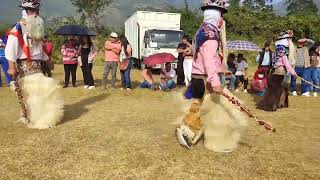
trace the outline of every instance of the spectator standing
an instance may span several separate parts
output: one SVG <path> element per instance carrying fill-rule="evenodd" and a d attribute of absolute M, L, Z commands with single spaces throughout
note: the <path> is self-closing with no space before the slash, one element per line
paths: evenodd
<path fill-rule="evenodd" d="M 304 38 L 305 39 L 300 39 L 298 42 L 298 47 L 296 51 L 296 60 L 294 65 L 295 67 L 294 69 L 298 76 L 299 76 L 308 81 L 311 81 L 311 65 L 310 60 L 309 49 L 313 46 L 314 42 L 313 40 Z M 310 85 L 308 84 L 304 81 L 302 81 L 301 86 L 301 90 L 302 96 L 309 97 L 310 97 Z M 297 94 L 296 80 L 296 76 L 292 76 L 291 79 L 291 91 L 293 96 L 296 96 Z"/>
<path fill-rule="evenodd" d="M 310 57 L 311 71 L 311 79 L 314 85 L 319 86 L 320 82 L 320 45 L 318 41 L 310 50 L 309 53 Z M 310 85 L 310 89 L 313 90 L 313 96 L 316 97 L 318 96 L 319 89 Z"/>
<path fill-rule="evenodd" d="M 192 73 L 193 56 L 192 51 L 192 41 L 190 38 L 188 41 L 184 42 L 186 44 L 186 48 L 184 53 L 184 57 L 185 57 L 183 62 L 183 66 L 185 81 L 185 85 L 188 86 L 190 84 Z"/>
<path fill-rule="evenodd" d="M 6 46 L 2 39 L 4 38 L 0 39 L 0 63 L 5 76 L 7 85 L 9 86 L 11 81 L 12 81 L 12 79 L 10 75 L 8 73 L 9 65 L 8 61 L 5 56 L 5 46 Z M 0 70 L 0 87 L 2 87 L 1 72 Z"/>
<path fill-rule="evenodd" d="M 71 36 L 66 37 L 68 38 L 66 42 L 64 44 L 61 49 L 61 52 L 63 56 L 64 69 L 65 73 L 65 84 L 63 88 L 67 88 L 69 85 L 70 73 L 72 77 L 72 86 L 75 87 L 76 87 L 76 73 L 78 64 L 79 48 L 76 41 L 75 37 Z"/>
<path fill-rule="evenodd" d="M 89 36 L 85 36 L 81 39 L 81 43 L 79 48 L 80 52 L 80 56 L 78 60 L 82 70 L 84 82 L 84 88 L 87 89 L 94 89 L 94 79 L 92 73 L 92 69 L 94 60 L 97 55 L 97 51 L 91 40 Z"/>
<path fill-rule="evenodd" d="M 103 75 L 102 82 L 102 89 L 104 90 L 106 89 L 107 79 L 110 72 L 111 70 L 112 78 L 112 88 L 115 89 L 116 77 L 117 68 L 120 54 L 121 50 L 121 44 L 118 38 L 118 37 L 117 33 L 113 32 L 112 32 L 109 37 L 109 38 L 105 43 L 105 62 Z"/>
<path fill-rule="evenodd" d="M 177 48 L 178 54 L 177 72 L 177 84 L 180 88 L 180 86 L 184 86 L 185 84 L 184 85 L 185 80 L 184 73 L 183 64 L 184 60 L 185 56 L 184 58 L 184 53 L 186 49 L 187 46 L 185 42 L 187 42 L 188 37 L 185 35 L 182 39 L 180 43 L 179 43 Z"/>
<path fill-rule="evenodd" d="M 270 47 L 271 43 L 272 42 L 269 41 L 265 42 L 264 47 L 260 53 L 258 54 L 257 59 L 256 59 L 259 65 L 258 64 L 258 69 L 262 68 L 263 69 L 267 72 L 267 74 L 269 73 L 271 68 L 272 68 L 273 57 L 273 53 Z"/>
<path fill-rule="evenodd" d="M 52 60 L 53 50 L 53 43 L 49 40 L 48 35 L 49 34 L 45 34 L 44 39 L 43 46 L 43 50 L 47 55 L 49 59 L 46 61 L 41 61 L 41 67 L 43 74 L 49 76 L 47 77 L 52 77 L 52 73 L 51 72 L 54 68 L 54 64 Z"/>
<path fill-rule="evenodd" d="M 132 56 L 132 48 L 127 39 L 124 35 L 123 37 L 120 38 L 120 39 L 122 47 L 120 58 L 120 69 L 122 85 L 122 89 L 126 89 L 125 88 L 129 91 L 131 91 L 132 90 L 131 75 L 130 76 L 132 65 L 132 61 L 133 63 Z"/>

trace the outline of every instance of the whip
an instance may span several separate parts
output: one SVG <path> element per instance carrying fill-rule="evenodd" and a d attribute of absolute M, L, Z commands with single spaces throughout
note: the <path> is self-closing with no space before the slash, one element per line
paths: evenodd
<path fill-rule="evenodd" d="M 299 76 L 296 76 L 299 78 L 304 81 L 308 84 L 309 84 L 318 89 L 320 89 L 320 86 L 317 86 L 312 83 L 313 82 L 310 82 Z"/>
<path fill-rule="evenodd" d="M 258 119 L 258 117 L 253 114 L 248 108 L 241 104 L 238 100 L 233 97 L 230 96 L 224 92 L 223 92 L 220 94 L 229 100 L 229 102 L 230 102 L 236 106 L 236 107 L 242 111 L 244 111 L 249 117 L 254 119 L 258 124 L 265 127 L 265 129 L 270 131 L 275 132 L 276 130 L 277 129 L 273 128 L 272 124 L 269 122 L 263 121 L 265 120 Z"/>

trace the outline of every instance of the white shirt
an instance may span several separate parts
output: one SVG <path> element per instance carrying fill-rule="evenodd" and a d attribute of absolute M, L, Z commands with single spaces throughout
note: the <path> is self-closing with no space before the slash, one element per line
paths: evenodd
<path fill-rule="evenodd" d="M 235 60 L 235 64 L 237 68 L 237 70 L 235 74 L 236 76 L 240 76 L 244 75 L 245 68 L 246 70 L 248 67 L 248 65 L 243 59 L 240 63 L 236 61 Z"/>
<path fill-rule="evenodd" d="M 176 74 L 176 72 L 172 67 L 171 69 L 168 73 L 164 67 L 162 70 L 162 72 L 165 74 L 160 74 L 160 77 L 170 76 L 171 78 L 175 78 Z"/>
<path fill-rule="evenodd" d="M 131 57 L 129 54 L 128 57 L 125 53 L 125 50 L 123 45 L 122 48 L 120 55 L 120 62 L 122 62 L 122 61 L 127 59 Z M 127 47 L 127 49 L 132 47 L 128 44 Z"/>
<path fill-rule="evenodd" d="M 13 35 L 9 35 L 8 37 L 7 44 L 5 50 L 5 55 L 7 60 L 14 62 L 16 62 L 17 59 L 26 59 L 27 57 L 25 53 L 23 51 L 18 41 L 18 38 Z M 32 47 L 30 47 L 31 59 L 34 60 L 42 60 L 46 61 L 49 59 L 47 55 L 44 53 L 43 48 L 43 42 L 40 42 L 35 45 L 32 45 Z M 23 35 L 27 33 L 27 27 L 22 24 L 21 23 L 22 33 Z M 16 28 L 12 29 L 15 30 L 15 29 Z"/>

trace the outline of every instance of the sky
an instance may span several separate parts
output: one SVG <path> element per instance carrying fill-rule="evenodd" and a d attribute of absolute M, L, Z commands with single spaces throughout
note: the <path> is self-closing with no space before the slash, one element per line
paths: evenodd
<path fill-rule="evenodd" d="M 160 8 L 168 4 L 179 7 L 181 7 L 185 4 L 183 0 L 115 0 L 107 9 L 104 13 L 105 17 L 104 19 L 107 24 L 118 25 L 122 23 L 129 16 L 139 7 L 144 7 L 148 6 L 153 7 L 158 7 Z M 42 0 L 41 16 L 45 17 L 58 16 L 72 16 L 77 14 L 75 7 L 71 4 L 70 0 Z M 0 22 L 11 24 L 15 23 L 21 16 L 21 11 L 18 7 L 21 0 L 0 0 L 0 4 L 3 4 L 0 7 Z M 194 7 L 200 6 L 200 1 L 196 0 L 189 0 L 190 5 Z"/>
<path fill-rule="evenodd" d="M 106 10 L 103 14 L 105 16 L 102 20 L 102 23 L 109 25 L 122 25 L 127 17 L 128 17 L 139 7 L 153 7 L 160 8 L 165 6 L 170 5 L 178 7 L 184 7 L 184 0 L 115 0 Z M 70 0 L 42 0 L 43 5 L 41 11 L 41 16 L 45 17 L 60 16 L 73 16 L 77 15 L 75 7 L 71 4 Z M 0 23 L 4 23 L 11 24 L 15 23 L 21 16 L 21 9 L 17 7 L 19 6 L 20 0 L 0 0 Z M 199 8 L 202 0 L 188 0 L 191 8 Z M 281 14 L 283 13 L 283 9 L 282 5 L 277 7 L 276 11 Z M 316 2 L 320 10 L 320 0 L 312 0 Z M 285 0 L 273 0 L 281 2 L 279 3 L 284 5 Z"/>

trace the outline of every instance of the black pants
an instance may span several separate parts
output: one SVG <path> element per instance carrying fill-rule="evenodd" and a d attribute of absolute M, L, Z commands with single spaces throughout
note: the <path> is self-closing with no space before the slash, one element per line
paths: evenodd
<path fill-rule="evenodd" d="M 179 60 L 178 59 L 177 68 L 177 84 L 178 86 L 182 86 L 185 85 L 185 79 L 183 65 L 183 59 Z"/>
<path fill-rule="evenodd" d="M 203 79 L 198 79 L 192 78 L 191 81 L 191 86 L 192 98 L 201 99 L 204 97 L 205 91 L 205 84 Z"/>
<path fill-rule="evenodd" d="M 93 86 L 94 86 L 94 81 L 92 73 L 92 63 L 88 63 L 86 64 L 82 64 L 81 68 L 82 70 L 84 82 L 84 85 Z"/>
<path fill-rule="evenodd" d="M 65 86 L 68 86 L 70 77 L 70 73 L 72 77 L 72 85 L 75 86 L 76 84 L 76 78 L 77 64 L 66 64 L 64 65 L 65 77 Z"/>
<path fill-rule="evenodd" d="M 244 89 L 247 89 L 248 83 L 248 79 L 245 79 L 243 75 L 241 76 L 236 76 L 235 85 L 236 88 L 238 88 L 240 82 L 244 83 Z"/>

